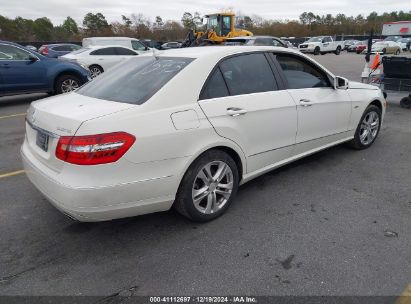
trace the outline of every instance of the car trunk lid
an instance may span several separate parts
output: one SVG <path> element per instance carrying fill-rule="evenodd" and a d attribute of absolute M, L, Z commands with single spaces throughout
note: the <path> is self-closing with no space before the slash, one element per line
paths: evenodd
<path fill-rule="evenodd" d="M 107 101 L 84 96 L 74 93 L 62 95 L 32 103 L 27 113 L 26 122 L 26 139 L 30 150 L 35 157 L 49 168 L 55 171 L 60 171 L 64 163 L 55 157 L 55 151 L 60 136 L 73 136 L 76 132 L 83 122 L 124 110 L 135 107 L 136 106 L 130 104 Z"/>

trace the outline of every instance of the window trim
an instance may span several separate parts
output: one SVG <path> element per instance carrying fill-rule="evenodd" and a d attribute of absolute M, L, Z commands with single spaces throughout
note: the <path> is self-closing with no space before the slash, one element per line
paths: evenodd
<path fill-rule="evenodd" d="M 269 52 L 265 51 L 250 51 L 242 53 L 233 54 L 226 56 L 222 58 L 218 61 L 210 72 L 205 81 L 201 89 L 198 97 L 196 102 L 200 102 L 206 100 L 222 98 L 234 96 L 242 96 L 246 95 L 262 93 L 262 92 L 251 93 L 238 95 L 232 95 L 220 67 L 220 63 L 228 59 L 240 56 L 248 55 L 253 54 L 263 54 L 265 57 L 269 65 L 278 89 L 273 91 L 267 91 L 269 92 L 273 92 L 281 90 L 282 85 L 279 81 L 277 74 L 275 71 L 277 68 L 273 64 L 270 59 Z M 222 74 L 229 95 L 224 97 L 220 97 L 203 99 L 200 97 L 202 96 L 214 73 L 217 68 L 220 69 L 220 73 Z"/>
<path fill-rule="evenodd" d="M 313 89 L 311 88 L 304 88 L 294 89 L 290 88 L 288 81 L 282 68 L 276 57 L 277 54 L 283 54 L 288 55 L 288 56 L 297 58 L 303 61 L 308 62 L 308 64 L 316 69 L 320 70 L 328 80 L 331 86 L 327 87 L 319 87 L 315 89 L 328 89 L 330 88 L 335 89 L 335 76 L 332 75 L 326 71 L 315 62 L 308 59 L 298 54 L 296 54 L 288 52 L 280 52 L 276 51 L 271 53 L 272 54 L 274 63 L 277 69 L 284 84 L 286 90 L 288 90 Z"/>

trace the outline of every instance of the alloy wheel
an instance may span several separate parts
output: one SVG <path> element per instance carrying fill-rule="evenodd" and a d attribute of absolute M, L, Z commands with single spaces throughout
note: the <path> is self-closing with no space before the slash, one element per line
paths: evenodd
<path fill-rule="evenodd" d="M 222 161 L 214 161 L 205 165 L 198 173 L 194 181 L 192 189 L 192 198 L 195 208 L 202 213 L 207 214 L 215 213 L 226 205 L 231 195 L 233 189 L 234 181 L 233 173 L 229 165 Z"/>
<path fill-rule="evenodd" d="M 79 87 L 79 83 L 75 80 L 70 78 L 65 80 L 61 83 L 61 89 L 62 93 L 67 93 L 72 91 L 78 88 Z"/>
<path fill-rule="evenodd" d="M 365 116 L 361 124 L 360 131 L 360 140 L 362 144 L 366 146 L 372 143 L 376 136 L 377 136 L 379 128 L 379 114 L 374 111 L 369 111 Z"/>
<path fill-rule="evenodd" d="M 91 77 L 94 78 L 101 74 L 103 72 L 97 67 L 93 67 L 90 69 L 91 73 Z"/>

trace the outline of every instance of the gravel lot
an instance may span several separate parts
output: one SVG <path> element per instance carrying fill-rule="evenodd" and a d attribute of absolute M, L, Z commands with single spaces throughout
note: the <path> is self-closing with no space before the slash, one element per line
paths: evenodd
<path fill-rule="evenodd" d="M 235 202 L 224 216 L 210 223 L 200 224 L 191 223 L 173 211 L 101 223 L 77 223 L 66 217 L 49 204 L 22 174 L 0 178 L 0 295 L 91 295 L 106 296 L 131 289 L 134 295 L 390 295 L 399 295 L 411 281 L 411 111 L 399 107 L 400 94 L 388 94 L 389 105 L 382 132 L 373 147 L 364 151 L 353 151 L 343 145 L 332 148 L 267 174 L 241 187 Z M 22 169 L 19 151 L 24 136 L 24 116 L 4 117 L 25 112 L 30 102 L 45 95 L 0 98 L 0 175 Z M 338 56 L 331 54 L 314 57 L 336 74 L 357 81 L 364 66 L 363 55 L 345 54 Z"/>

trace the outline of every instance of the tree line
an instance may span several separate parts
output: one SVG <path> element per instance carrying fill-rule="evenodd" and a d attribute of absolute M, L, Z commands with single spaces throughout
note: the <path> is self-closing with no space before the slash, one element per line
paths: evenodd
<path fill-rule="evenodd" d="M 152 20 L 142 14 L 132 14 L 128 16 L 124 15 L 120 16 L 119 21 L 108 23 L 103 13 L 90 13 L 85 15 L 80 26 L 72 17 L 67 17 L 61 25 L 55 25 L 46 16 L 33 20 L 20 17 L 13 19 L 0 15 L 0 39 L 12 41 L 81 41 L 83 37 L 98 36 L 126 36 L 130 37 L 152 39 L 161 41 L 180 40 L 184 39 L 189 29 L 200 29 L 203 25 L 200 12 L 191 13 L 186 11 L 180 20 L 163 20 L 159 15 Z M 257 35 L 269 35 L 281 37 L 304 37 L 320 35 L 364 35 L 374 29 L 375 33 L 381 33 L 383 22 L 411 20 L 411 12 L 393 11 L 395 12 L 379 14 L 373 11 L 367 16 L 360 15 L 356 16 L 347 16 L 343 14 L 331 15 L 333 14 L 317 15 L 312 12 L 305 12 L 301 14 L 298 20 L 267 20 L 257 15 L 245 15 L 238 13 L 236 19 L 237 26 L 251 31 Z"/>

